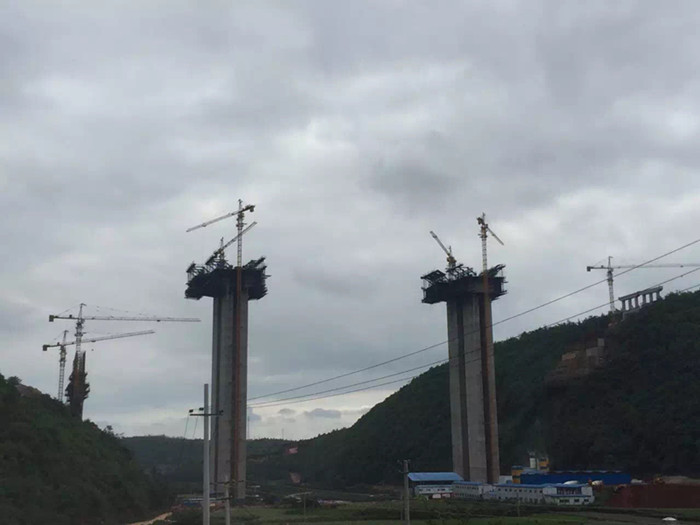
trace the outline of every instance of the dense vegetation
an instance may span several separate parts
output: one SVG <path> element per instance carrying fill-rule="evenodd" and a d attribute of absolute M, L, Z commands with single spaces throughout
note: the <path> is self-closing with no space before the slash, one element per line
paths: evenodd
<path fill-rule="evenodd" d="M 507 472 L 512 464 L 525 463 L 529 449 L 549 453 L 555 468 L 621 468 L 638 476 L 665 473 L 700 474 L 700 292 L 673 295 L 611 325 L 607 315 L 528 332 L 495 345 L 502 472 Z M 447 367 L 443 365 L 427 371 L 364 415 L 354 426 L 300 442 L 298 455 L 283 456 L 281 447 L 248 460 L 252 481 L 289 480 L 289 472 L 298 472 L 306 482 L 319 486 L 341 488 L 363 484 L 397 483 L 399 479 L 397 460 L 410 457 L 414 470 L 451 470 Z M 605 336 L 608 355 L 608 366 L 586 377 L 570 381 L 565 387 L 547 388 L 545 378 L 572 344 L 578 343 Z"/>
<path fill-rule="evenodd" d="M 554 392 L 547 407 L 549 447 L 558 464 L 574 467 L 602 466 L 628 469 L 638 475 L 659 473 L 694 475 L 700 473 L 700 292 L 690 294 L 675 294 L 642 310 L 610 330 L 611 360 L 606 368 L 582 381 L 574 383 L 564 392 Z"/>
<path fill-rule="evenodd" d="M 124 523 L 142 517 L 153 509 L 167 505 L 166 493 L 147 477 L 117 436 L 108 431 L 103 431 L 89 421 L 81 421 L 69 415 L 67 407 L 33 389 L 20 387 L 26 395 L 21 395 L 17 388 L 18 378 L 6 379 L 0 374 L 0 522 L 4 525 L 28 525 L 45 524 L 59 525 Z"/>
<path fill-rule="evenodd" d="M 132 452 L 134 457 L 145 470 L 166 479 L 173 490 L 178 493 L 196 492 L 201 491 L 202 477 L 202 464 L 203 444 L 201 439 L 173 438 L 162 436 L 139 436 L 122 438 L 122 444 Z M 282 468 L 278 459 L 283 454 L 286 441 L 275 439 L 256 439 L 247 442 L 248 468 L 248 477 L 252 481 L 287 478 L 287 472 Z"/>

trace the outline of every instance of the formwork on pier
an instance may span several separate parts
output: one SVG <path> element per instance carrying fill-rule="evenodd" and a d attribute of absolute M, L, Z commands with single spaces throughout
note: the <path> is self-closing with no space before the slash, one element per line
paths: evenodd
<path fill-rule="evenodd" d="M 195 265 L 193 262 L 187 270 L 188 279 L 185 294 L 186 298 L 198 300 L 203 297 L 209 297 L 216 298 L 225 295 L 230 282 L 236 283 L 236 268 L 224 260 L 220 259 L 209 265 Z M 251 300 L 261 299 L 267 294 L 265 257 L 253 260 L 242 267 L 242 284 L 241 288 L 247 292 L 247 298 Z"/>

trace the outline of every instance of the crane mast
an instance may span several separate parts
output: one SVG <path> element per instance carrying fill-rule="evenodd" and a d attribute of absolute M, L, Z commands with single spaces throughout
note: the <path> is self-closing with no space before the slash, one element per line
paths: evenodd
<path fill-rule="evenodd" d="M 485 213 L 482 213 L 482 217 L 477 217 L 477 221 L 480 227 L 480 231 L 479 235 L 481 239 L 482 251 L 482 265 L 484 274 L 488 271 L 487 255 L 487 238 L 489 233 L 497 242 L 504 246 L 504 244 L 498 236 L 491 230 L 486 221 Z"/>
<path fill-rule="evenodd" d="M 60 346 L 59 358 L 59 372 L 58 389 L 57 398 L 59 402 L 63 403 L 64 395 L 64 380 L 65 374 L 66 352 L 66 338 L 69 330 L 64 330 L 63 334 L 62 343 L 58 346 Z"/>
<path fill-rule="evenodd" d="M 476 218 L 480 228 L 479 236 L 481 239 L 483 272 L 482 270 L 483 288 L 483 329 L 484 337 L 483 376 L 486 380 L 487 386 L 484 394 L 486 398 L 485 407 L 486 431 L 489 435 L 487 442 L 489 447 L 487 463 L 491 478 L 498 479 L 499 469 L 498 461 L 499 455 L 499 448 L 497 422 L 497 406 L 495 386 L 495 368 L 493 338 L 493 327 L 491 307 L 491 292 L 489 284 L 489 277 L 487 257 L 487 239 L 489 234 L 503 246 L 503 241 L 489 228 L 484 212 L 481 216 Z"/>

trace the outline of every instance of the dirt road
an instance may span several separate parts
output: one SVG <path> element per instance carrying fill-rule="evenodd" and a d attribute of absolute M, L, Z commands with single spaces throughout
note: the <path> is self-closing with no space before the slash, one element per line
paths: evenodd
<path fill-rule="evenodd" d="M 159 520 L 162 520 L 168 518 L 171 514 L 171 512 L 167 512 L 152 519 L 147 521 L 138 522 L 129 524 L 127 525 L 150 525 Z"/>

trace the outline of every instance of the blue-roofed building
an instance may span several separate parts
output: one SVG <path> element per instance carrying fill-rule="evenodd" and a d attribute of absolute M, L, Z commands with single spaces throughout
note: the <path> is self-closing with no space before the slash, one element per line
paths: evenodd
<path fill-rule="evenodd" d="M 432 498 L 440 498 L 451 497 L 453 492 L 452 486 L 454 482 L 463 480 L 459 474 L 452 472 L 413 472 L 408 474 L 408 478 L 413 490 L 414 495 L 419 496 L 426 496 Z"/>
<path fill-rule="evenodd" d="M 550 472 L 534 471 L 523 471 L 520 475 L 520 481 L 524 484 L 552 484 L 563 483 L 573 481 L 586 484 L 598 481 L 604 485 L 623 485 L 631 483 L 631 475 L 620 471 L 590 470 L 584 471 L 554 471 Z"/>

